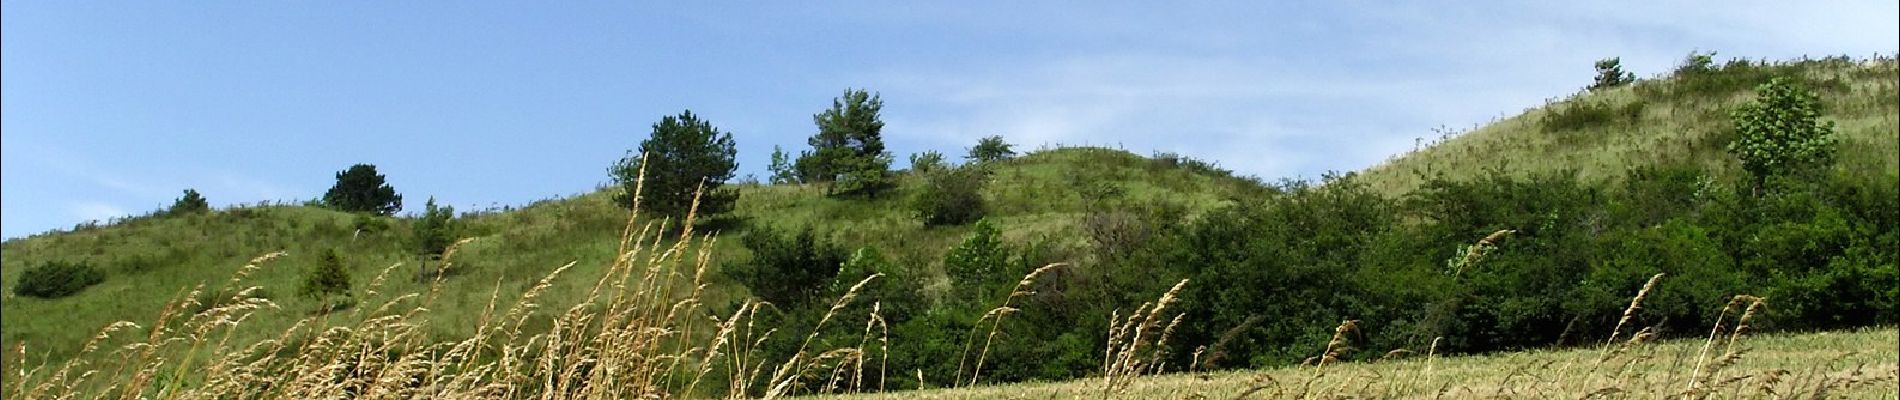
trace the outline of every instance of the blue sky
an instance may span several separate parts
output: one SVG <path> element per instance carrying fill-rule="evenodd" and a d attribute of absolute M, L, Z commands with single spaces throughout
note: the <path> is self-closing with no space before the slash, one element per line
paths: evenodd
<path fill-rule="evenodd" d="M 318 198 L 338 171 L 354 163 L 375 163 L 414 209 L 430 196 L 464 210 L 589 192 L 607 181 L 606 168 L 640 141 L 659 117 L 689 109 L 736 136 L 741 174 L 762 175 L 774 144 L 796 151 L 814 130 L 810 119 L 846 88 L 865 88 L 883 94 L 886 143 L 901 161 L 911 152 L 935 149 L 955 156 L 981 136 L 1000 134 L 1023 150 L 1054 144 L 1110 145 L 1141 153 L 1175 151 L 1268 179 L 1362 169 L 1408 149 L 1439 127 L 1468 128 L 1574 92 L 1592 78 L 1591 61 L 1613 55 L 1642 77 L 1665 72 L 1691 50 L 1716 50 L 1719 58 L 1895 54 L 1896 2 L 1467 2 L 1407 4 L 1360 2 L 1236 2 L 1187 8 L 1152 2 L 966 2 L 888 7 L 886 2 L 781 2 L 756 5 L 607 2 L 169 2 L 11 1 L 0 6 L 0 234 L 11 238 L 164 207 L 185 188 L 197 188 L 215 205 Z"/>

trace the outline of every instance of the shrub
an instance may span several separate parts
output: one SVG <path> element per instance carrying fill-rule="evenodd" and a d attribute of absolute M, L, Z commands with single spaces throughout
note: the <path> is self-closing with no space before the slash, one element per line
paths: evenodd
<path fill-rule="evenodd" d="M 986 205 L 980 192 L 987 180 L 988 170 L 974 166 L 967 166 L 960 168 L 927 174 L 923 187 L 911 198 L 911 208 L 923 221 L 926 226 L 943 225 L 958 225 L 981 219 L 986 213 Z"/>
<path fill-rule="evenodd" d="M 88 264 L 56 261 L 51 261 L 23 271 L 14 289 L 16 295 L 49 299 L 65 297 L 79 292 L 90 286 L 103 282 L 105 278 L 103 273 Z"/>
<path fill-rule="evenodd" d="M 1713 56 L 1717 53 L 1713 51 L 1705 53 L 1697 51 L 1691 51 L 1673 73 L 1678 77 L 1683 77 L 1689 75 L 1712 72 L 1714 70 L 1713 65 Z"/>
<path fill-rule="evenodd" d="M 926 174 L 946 170 L 951 167 L 945 160 L 941 153 L 934 151 L 927 151 L 919 153 L 914 153 L 908 158 L 911 166 L 910 171 L 917 174 Z"/>
<path fill-rule="evenodd" d="M 1545 132 L 1573 131 L 1582 129 L 1632 123 L 1638 120 L 1646 105 L 1644 101 L 1638 100 L 1618 106 L 1602 100 L 1574 99 L 1553 108 L 1542 116 L 1539 121 Z"/>
<path fill-rule="evenodd" d="M 980 139 L 976 145 L 968 149 L 967 159 L 976 163 L 985 163 L 1006 160 L 1014 157 L 1017 153 L 1011 149 L 1011 145 L 1004 141 L 1000 135 L 993 135 Z"/>
<path fill-rule="evenodd" d="M 1017 272 L 1027 271 L 1009 271 L 1011 251 L 1001 239 L 1001 232 L 986 219 L 977 222 L 972 232 L 960 243 L 946 252 L 943 263 L 944 270 L 955 286 L 960 298 L 981 301 L 990 301 L 989 290 L 998 284 L 1008 281 L 1018 276 Z"/>
<path fill-rule="evenodd" d="M 324 310 L 333 308 L 334 304 L 331 299 L 335 297 L 349 297 L 351 288 L 351 278 L 342 258 L 335 249 L 328 249 L 323 254 L 319 262 L 306 272 L 299 294 L 305 297 L 322 302 Z"/>
<path fill-rule="evenodd" d="M 752 255 L 751 261 L 726 266 L 725 274 L 749 288 L 754 295 L 766 301 L 789 308 L 795 308 L 824 292 L 837 277 L 841 266 L 849 258 L 845 251 L 819 238 L 808 228 L 789 234 L 783 234 L 768 226 L 760 225 L 751 228 L 740 240 Z"/>

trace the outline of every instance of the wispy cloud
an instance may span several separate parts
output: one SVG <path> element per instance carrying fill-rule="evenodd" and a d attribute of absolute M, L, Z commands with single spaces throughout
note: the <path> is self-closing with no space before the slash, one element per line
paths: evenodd
<path fill-rule="evenodd" d="M 1176 152 L 1217 161 L 1243 172 L 1267 177 L 1314 176 L 1324 171 L 1362 169 L 1412 147 L 1415 139 L 1433 137 L 1438 126 L 1461 131 L 1577 91 L 1590 79 L 1592 60 L 1621 55 L 1634 70 L 1661 74 L 1691 49 L 1721 49 L 1725 54 L 1782 58 L 1800 55 L 1800 51 L 1837 52 L 1893 46 L 1893 37 L 1841 41 L 1853 29 L 1895 25 L 1859 14 L 1891 16 L 1893 4 L 1851 4 L 1860 9 L 1832 9 L 1790 4 L 1787 13 L 1723 6 L 1723 12 L 1708 12 L 1705 6 L 1529 6 L 1498 4 L 1460 8 L 1435 5 L 1321 10 L 1287 17 L 1287 23 L 1236 24 L 1218 19 L 1209 23 L 1223 27 L 1201 38 L 1169 37 L 1179 44 L 1022 56 L 983 64 L 886 68 L 875 75 L 887 94 L 919 105 L 921 112 L 891 111 L 892 134 L 934 148 L 966 146 L 982 135 L 1001 134 L 1017 144 L 1091 144 Z M 1179 21 L 1149 21 L 1156 32 Z M 1145 23 L 1137 20 L 1110 19 L 1113 24 Z M 1316 31 L 1337 37 L 1303 37 Z M 1119 27 L 1140 32 L 1144 26 Z"/>

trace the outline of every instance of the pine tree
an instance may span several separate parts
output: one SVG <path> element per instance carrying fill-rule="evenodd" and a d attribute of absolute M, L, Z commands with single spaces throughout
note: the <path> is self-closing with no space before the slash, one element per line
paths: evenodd
<path fill-rule="evenodd" d="M 643 210 L 674 218 L 682 218 L 691 210 L 697 193 L 699 197 L 698 211 L 702 216 L 729 211 L 738 193 L 722 186 L 734 176 L 736 151 L 731 134 L 721 131 L 687 110 L 676 116 L 666 116 L 652 126 L 650 136 L 640 143 L 638 150 L 630 152 L 609 169 L 610 175 L 624 191 L 616 199 L 621 206 L 632 207 L 634 189 L 644 178 L 640 202 Z M 641 178 L 642 156 L 645 162 L 645 177 Z"/>
<path fill-rule="evenodd" d="M 795 166 L 801 181 L 813 183 L 833 183 L 829 190 L 834 194 L 875 196 L 890 186 L 889 167 L 891 157 L 882 141 L 881 130 L 884 125 L 878 117 L 883 104 L 880 97 L 861 90 L 847 90 L 842 96 L 834 99 L 832 107 L 814 116 L 814 122 L 819 131 L 807 140 L 812 150 L 802 152 Z"/>
<path fill-rule="evenodd" d="M 418 245 L 417 250 L 420 254 L 429 255 L 441 255 L 455 239 L 455 230 L 453 217 L 454 211 L 452 206 L 437 206 L 432 196 L 425 204 L 425 212 L 413 226 L 414 232 Z"/>
<path fill-rule="evenodd" d="M 341 257 L 335 249 L 327 249 L 323 254 L 319 263 L 306 274 L 300 294 L 311 299 L 320 301 L 324 309 L 333 309 L 338 304 L 330 300 L 333 296 L 349 297 L 351 288 L 350 277 Z"/>
<path fill-rule="evenodd" d="M 174 204 L 168 208 L 167 214 L 172 215 L 183 215 L 188 214 L 201 213 L 209 211 L 208 201 L 198 192 L 194 189 L 185 189 L 182 196 L 175 200 Z"/>
<path fill-rule="evenodd" d="M 344 171 L 337 172 L 335 185 L 326 192 L 323 199 L 324 205 L 338 210 L 352 212 L 366 212 L 381 215 L 392 215 L 401 209 L 401 197 L 386 181 L 384 176 L 377 173 L 375 165 L 365 164 L 357 164 Z"/>

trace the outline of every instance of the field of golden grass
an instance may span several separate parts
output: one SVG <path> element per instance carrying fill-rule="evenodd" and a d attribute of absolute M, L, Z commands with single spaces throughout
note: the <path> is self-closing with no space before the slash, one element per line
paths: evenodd
<path fill-rule="evenodd" d="M 1610 399 L 1702 398 L 1737 399 L 1843 398 L 1848 399 L 1891 399 L 1896 397 L 1896 344 L 1900 337 L 1894 326 L 1852 331 L 1744 336 L 1736 342 L 1738 357 L 1709 376 L 1709 365 L 1695 380 L 1690 377 L 1706 340 L 1685 339 L 1640 343 L 1607 359 L 1599 348 L 1540 350 L 1457 357 L 1429 357 L 1418 355 L 1396 360 L 1328 364 L 1322 369 L 1311 365 L 1262 370 L 1169 374 L 1136 378 L 1116 390 L 1105 390 L 1106 380 L 1099 378 L 1081 380 L 873 394 L 812 397 L 822 399 L 1242 399 L 1427 398 Z M 1703 382 L 1692 392 L 1691 382 Z M 1726 343 L 1716 343 L 1716 352 Z"/>

